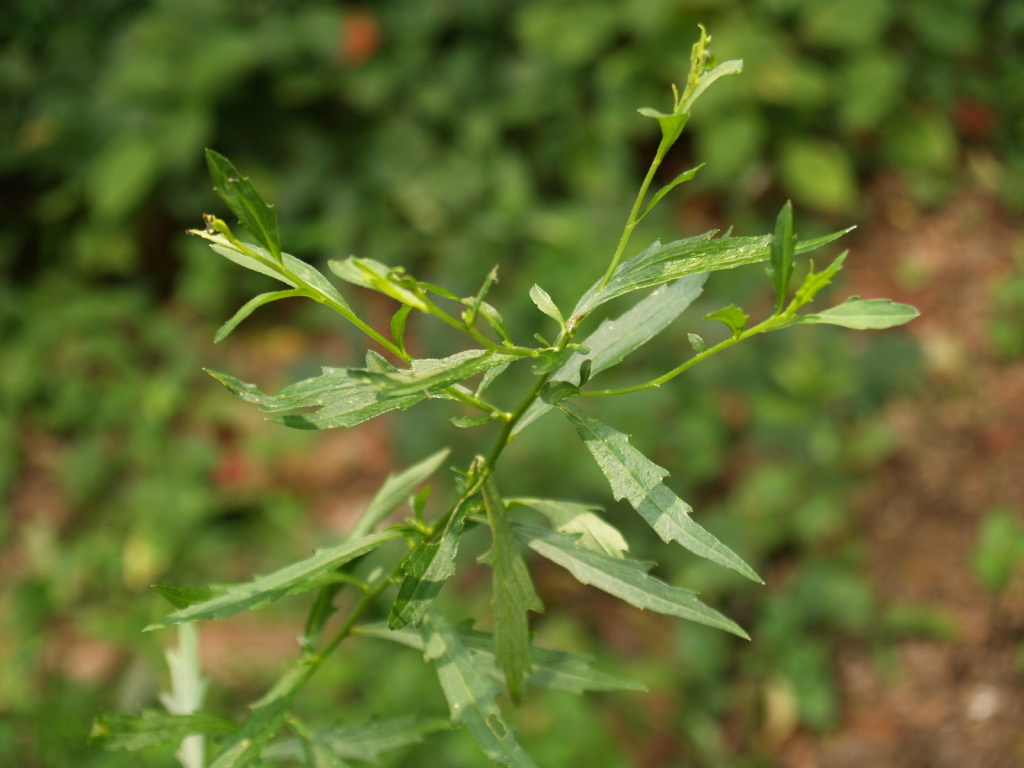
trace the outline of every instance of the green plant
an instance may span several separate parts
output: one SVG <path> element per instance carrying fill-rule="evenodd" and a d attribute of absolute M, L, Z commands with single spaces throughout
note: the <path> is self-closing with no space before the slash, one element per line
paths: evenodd
<path fill-rule="evenodd" d="M 213 768 L 243 767 L 272 759 L 308 765 L 343 765 L 347 759 L 374 760 L 382 750 L 414 743 L 439 724 L 413 714 L 360 726 L 319 728 L 302 714 L 296 696 L 342 642 L 354 636 L 386 640 L 417 649 L 434 665 L 455 725 L 464 725 L 489 759 L 504 766 L 533 766 L 498 703 L 499 683 L 518 704 L 529 685 L 571 691 L 637 689 L 634 684 L 591 669 L 586 658 L 533 646 L 527 614 L 542 611 L 522 549 L 527 548 L 591 585 L 637 607 L 701 623 L 746 638 L 744 629 L 685 590 L 650 574 L 653 564 L 628 557 L 627 539 L 591 506 L 574 501 L 508 496 L 499 488 L 516 482 L 500 473 L 504 451 L 536 418 L 555 410 L 573 427 L 609 483 L 615 499 L 626 499 L 662 539 L 757 582 L 761 579 L 741 557 L 692 519 L 690 507 L 662 482 L 668 473 L 631 445 L 627 435 L 584 411 L 579 403 L 657 389 L 715 354 L 755 335 L 797 325 L 825 323 L 856 329 L 893 327 L 916 317 L 916 309 L 884 299 L 853 299 L 816 313 L 801 312 L 842 268 L 845 252 L 820 272 L 811 267 L 793 292 L 795 256 L 835 241 L 844 232 L 798 242 L 789 203 L 782 208 L 773 235 L 741 237 L 714 231 L 664 244 L 659 241 L 627 259 L 631 238 L 644 217 L 673 189 L 694 177 L 699 167 L 679 174 L 652 193 L 659 168 L 689 120 L 692 105 L 715 80 L 742 70 L 740 61 L 714 62 L 702 28 L 682 92 L 674 87 L 671 111 L 640 110 L 659 124 L 662 137 L 609 263 L 567 315 L 538 284 L 528 292 L 535 305 L 554 325 L 554 342 L 536 333 L 537 345 L 518 343 L 501 313 L 487 300 L 499 274 L 492 268 L 475 295 L 463 297 L 371 259 L 354 257 L 329 263 L 336 276 L 399 302 L 387 332 L 367 323 L 323 274 L 281 249 L 276 212 L 228 159 L 208 149 L 207 159 L 217 192 L 256 242 L 244 242 L 217 216 L 206 215 L 206 229 L 192 232 L 210 242 L 214 251 L 235 263 L 284 283 L 288 288 L 258 295 L 242 307 L 216 334 L 221 340 L 260 305 L 301 296 L 324 304 L 368 336 L 390 356 L 370 350 L 364 367 L 331 368 L 272 395 L 224 373 L 211 374 L 230 390 L 292 428 L 311 429 L 347 427 L 433 399 L 456 404 L 455 427 L 497 431 L 489 450 L 467 459 L 455 473 L 453 490 L 444 495 L 421 485 L 449 459 L 444 448 L 386 481 L 344 541 L 249 583 L 209 588 L 156 587 L 177 609 L 147 629 L 223 617 L 264 606 L 288 595 L 316 591 L 301 638 L 301 658 L 272 687 L 240 725 L 194 710 L 196 695 L 168 714 L 103 715 L 94 722 L 93 742 L 112 748 L 137 749 L 204 735 L 218 741 Z M 589 383 L 664 330 L 698 297 L 710 272 L 765 261 L 775 293 L 769 317 L 750 325 L 748 313 L 733 304 L 705 316 L 726 326 L 728 334 L 714 344 L 691 332 L 692 356 L 644 383 L 599 389 Z M 460 545 L 476 543 L 476 531 L 489 537 L 489 547 L 479 560 L 492 571 L 491 632 L 460 624 L 436 599 L 457 570 Z M 407 343 L 409 322 L 414 311 L 452 329 L 452 339 L 470 338 L 477 346 L 437 359 L 415 359 Z M 649 295 L 577 341 L 582 328 L 615 299 L 648 289 Z M 526 379 L 512 408 L 501 407 L 489 395 L 497 379 L 518 373 Z M 411 513 L 397 524 L 381 527 L 406 501 Z M 192 693 L 203 686 L 194 667 L 190 675 Z M 386 621 L 377 621 L 382 606 L 389 606 Z M 294 737 L 275 740 L 284 726 Z"/>

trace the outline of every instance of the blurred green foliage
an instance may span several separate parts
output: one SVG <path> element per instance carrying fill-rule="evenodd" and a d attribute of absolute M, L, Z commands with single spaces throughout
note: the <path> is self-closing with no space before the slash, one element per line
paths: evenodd
<path fill-rule="evenodd" d="M 1024 208 L 1024 93 L 1015 83 L 1023 64 L 1024 5 L 976 0 L 704 0 L 525 0 L 503 3 L 384 1 L 371 4 L 282 0 L 6 0 L 0 11 L 0 436 L 0 534 L 11 564 L 0 599 L 5 631 L 0 650 L 0 763 L 26 766 L 127 764 L 117 754 L 87 751 L 83 745 L 94 712 L 153 698 L 157 638 L 137 636 L 147 583 L 171 572 L 201 582 L 204 562 L 236 555 L 247 540 L 282 541 L 300 511 L 268 500 L 239 500 L 211 480 L 223 460 L 224 395 L 199 374 L 212 330 L 249 291 L 239 276 L 182 233 L 213 205 L 201 149 L 210 145 L 237 160 L 277 204 L 289 249 L 318 258 L 362 255 L 461 278 L 467 293 L 501 256 L 503 288 L 543 275 L 557 302 L 582 287 L 577 261 L 616 236 L 637 176 L 638 145 L 652 138 L 636 107 L 667 103 L 666 84 L 682 70 L 698 21 L 711 28 L 721 58 L 745 58 L 747 74 L 709 92 L 687 130 L 694 142 L 665 174 L 706 161 L 694 184 L 701 196 L 748 222 L 789 195 L 803 209 L 854 220 L 863 214 L 859 188 L 877 174 L 897 173 L 920 203 L 937 203 L 970 173 L 1014 208 Z M 825 334 L 782 368 L 773 367 L 772 340 L 695 374 L 710 385 L 661 392 L 661 406 L 648 416 L 622 412 L 633 433 L 660 436 L 662 461 L 722 537 L 746 542 L 744 555 L 780 574 L 770 597 L 745 598 L 711 572 L 686 573 L 758 638 L 751 648 L 698 628 L 681 628 L 647 680 L 672 690 L 677 728 L 694 765 L 722 765 L 731 758 L 722 725 L 751 691 L 781 686 L 795 697 L 798 722 L 819 729 L 835 724 L 838 703 L 829 668 L 834 637 L 868 635 L 879 610 L 860 575 L 858 545 L 846 499 L 856 476 L 885 457 L 889 442 L 877 413 L 891 387 L 911 378 L 914 355 L 888 336 L 870 356 L 830 344 Z M 553 697 L 522 715 L 542 763 L 614 751 L 574 697 Z M 54 661 L 47 639 L 71 632 L 148 653 L 148 674 L 122 659 L 107 686 L 81 681 Z M 569 433 L 538 423 L 545 460 L 530 456 L 528 478 L 548 488 L 567 477 L 601 497 L 592 468 L 561 463 Z M 337 675 L 367 698 L 331 705 L 384 712 L 388 681 L 348 678 L 375 663 L 368 646 L 367 661 Z M 1008 356 L 1019 355 L 1019 290 L 1007 288 L 999 335 Z M 59 501 L 25 506 L 30 483 L 56 488 Z M 550 723 L 593 740 L 572 746 Z M 448 748 L 449 765 L 471 764 L 456 745 Z"/>

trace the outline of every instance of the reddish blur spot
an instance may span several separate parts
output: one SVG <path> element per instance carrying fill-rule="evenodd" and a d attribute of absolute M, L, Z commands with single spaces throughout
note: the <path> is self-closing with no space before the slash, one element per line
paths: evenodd
<path fill-rule="evenodd" d="M 960 135 L 966 138 L 979 140 L 989 138 L 996 129 L 996 118 L 992 110 L 988 105 L 972 99 L 965 99 L 957 105 L 954 115 L 956 125 Z"/>
<path fill-rule="evenodd" d="M 339 56 L 344 64 L 348 66 L 357 66 L 374 56 L 379 49 L 381 41 L 380 28 L 376 19 L 369 11 L 361 9 L 349 12 L 343 19 L 340 38 Z"/>

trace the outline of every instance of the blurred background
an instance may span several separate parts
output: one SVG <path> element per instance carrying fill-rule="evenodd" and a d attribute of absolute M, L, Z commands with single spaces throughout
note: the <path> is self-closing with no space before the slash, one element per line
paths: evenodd
<path fill-rule="evenodd" d="M 829 297 L 884 296 L 917 304 L 923 316 L 905 329 L 857 334 L 815 326 L 739 347 L 649 396 L 602 404 L 602 415 L 673 473 L 671 482 L 707 525 L 767 577 L 763 590 L 660 544 L 611 503 L 603 480 L 561 424 L 540 421 L 510 454 L 504 490 L 602 503 L 664 578 L 695 589 L 750 630 L 753 643 L 627 609 L 536 563 L 537 586 L 548 609 L 534 626 L 542 643 L 596 655 L 604 668 L 646 683 L 649 695 L 533 694 L 514 717 L 524 743 L 541 766 L 1022 767 L 1024 762 L 1024 220 L 1024 4 L 1010 0 L 551 0 L 346 3 L 335 0 L 5 0 L 0 12 L 0 763 L 28 768 L 176 765 L 170 755 L 103 753 L 84 744 L 95 713 L 156 704 L 172 634 L 139 632 L 166 608 L 148 585 L 241 581 L 337 539 L 388 472 L 432 452 L 447 413 L 427 406 L 346 432 L 312 434 L 270 425 L 201 372 L 208 366 L 273 389 L 330 365 L 358 364 L 362 342 L 319 308 L 284 301 L 262 310 L 215 349 L 213 330 L 267 281 L 227 263 L 185 232 L 207 211 L 226 215 L 205 174 L 203 147 L 228 155 L 278 207 L 285 249 L 316 264 L 352 254 L 375 258 L 466 295 L 500 262 L 502 282 L 491 295 L 515 327 L 537 322 L 525 290 L 537 280 L 564 306 L 602 270 L 658 137 L 636 108 L 670 104 L 669 83 L 683 79 L 699 22 L 709 27 L 718 59 L 744 58 L 745 73 L 718 82 L 702 99 L 665 176 L 705 161 L 708 166 L 650 219 L 635 244 L 732 225 L 738 234 L 767 233 L 782 201 L 792 198 L 804 238 L 857 223 L 842 281 Z M 303 600 L 200 628 L 212 711 L 237 717 L 294 655 Z M 410 700 L 447 712 L 435 680 L 418 654 L 355 640 L 306 695 L 304 707 L 350 723 L 398 711 Z M 768 312 L 770 287 L 760 268 L 714 275 L 700 304 L 639 358 L 633 380 L 687 354 L 686 331 L 706 333 L 698 317 L 731 302 Z M 393 756 L 394 766 L 481 766 L 466 734 L 433 734 L 428 749 Z M 448 590 L 484 614 L 489 597 L 471 573 Z M 356 295 L 364 315 L 386 324 L 387 302 Z M 419 352 L 434 350 L 429 330 L 416 327 Z M 472 451 L 476 436 L 458 434 L 455 450 Z"/>

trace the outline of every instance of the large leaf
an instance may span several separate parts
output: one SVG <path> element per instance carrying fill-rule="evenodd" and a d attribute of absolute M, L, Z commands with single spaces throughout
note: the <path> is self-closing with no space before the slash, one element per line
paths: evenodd
<path fill-rule="evenodd" d="M 350 376 L 364 387 L 385 393 L 392 398 L 439 390 L 492 368 L 506 364 L 513 360 L 516 356 L 485 350 L 467 350 L 442 359 L 423 359 L 413 361 L 411 368 L 380 371 L 349 369 Z"/>
<path fill-rule="evenodd" d="M 517 704 L 521 698 L 524 679 L 531 672 L 530 639 L 527 611 L 542 612 L 543 605 L 538 597 L 508 520 L 506 507 L 492 479 L 485 482 L 482 494 L 492 535 L 492 547 L 481 559 L 493 569 L 492 600 L 495 659 L 498 666 L 503 671 L 510 695 Z"/>
<path fill-rule="evenodd" d="M 456 571 L 455 560 L 468 508 L 468 504 L 462 504 L 453 511 L 445 527 L 437 537 L 420 542 L 409 554 L 402 564 L 404 578 L 399 589 L 399 593 L 389 615 L 389 626 L 393 629 L 398 629 L 409 623 L 419 625 L 444 584 Z"/>
<path fill-rule="evenodd" d="M 290 739 L 268 746 L 263 752 L 262 759 L 269 761 L 303 761 L 305 757 L 305 748 L 310 745 L 331 759 L 334 765 L 344 765 L 344 760 L 351 759 L 378 764 L 382 753 L 422 742 L 424 736 L 432 732 L 449 728 L 448 720 L 425 719 L 412 715 L 365 723 L 360 725 L 330 728 L 313 733 L 313 743 L 305 745 L 297 739 Z"/>
<path fill-rule="evenodd" d="M 598 507 L 571 502 L 531 498 L 513 498 L 507 500 L 510 505 L 520 505 L 527 506 L 545 515 L 555 529 L 566 534 L 579 536 L 577 540 L 580 545 L 617 557 L 622 557 L 628 549 L 628 544 L 618 529 L 608 523 L 596 514 Z"/>
<path fill-rule="evenodd" d="M 885 329 L 905 324 L 919 316 L 919 311 L 913 306 L 894 302 L 888 299 L 862 299 L 851 297 L 838 306 L 813 314 L 799 316 L 798 322 L 813 324 L 821 323 L 835 325 L 853 329 Z"/>
<path fill-rule="evenodd" d="M 110 713 L 101 714 L 94 720 L 89 739 L 90 744 L 112 750 L 129 750 L 134 751 L 155 746 L 176 746 L 186 737 L 199 734 L 220 735 L 234 732 L 237 727 L 235 723 L 204 712 L 196 712 L 186 715 L 166 714 L 153 710 L 144 710 L 139 717 Z"/>
<path fill-rule="evenodd" d="M 643 252 L 619 265 L 606 285 L 595 283 L 581 298 L 572 314 L 576 316 L 589 313 L 605 302 L 630 292 L 656 286 L 688 275 L 733 268 L 766 260 L 770 254 L 771 236 L 734 237 L 726 236 L 715 238 L 715 230 L 666 244 L 656 241 Z M 815 239 L 798 242 L 795 246 L 795 253 L 803 253 L 815 249 L 833 241 L 850 230 L 845 230 Z"/>
<path fill-rule="evenodd" d="M 369 532 L 408 499 L 417 486 L 425 480 L 437 470 L 451 452 L 447 449 L 443 449 L 396 475 L 391 473 L 381 486 L 372 500 L 349 534 L 350 538 L 357 538 Z"/>
<path fill-rule="evenodd" d="M 644 686 L 591 668 L 592 659 L 577 654 L 530 646 L 532 671 L 526 680 L 529 684 L 537 687 L 575 693 L 591 691 L 645 691 Z M 495 662 L 493 637 L 491 633 L 472 629 L 463 624 L 454 628 L 460 640 L 473 652 L 477 666 L 492 679 L 500 683 L 505 681 L 504 675 Z M 385 624 L 363 625 L 357 630 L 358 634 L 391 641 L 423 651 L 423 639 L 419 633 L 409 629 L 389 630 Z"/>
<path fill-rule="evenodd" d="M 401 531 L 384 531 L 350 541 L 331 548 L 319 550 L 312 556 L 267 575 L 241 585 L 233 585 L 211 599 L 185 607 L 147 626 L 146 631 L 184 622 L 221 618 L 246 610 L 256 610 L 287 595 L 300 593 L 323 586 L 322 577 L 344 564 L 379 547 L 385 543 L 401 537 Z"/>
<path fill-rule="evenodd" d="M 609 482 L 616 500 L 626 499 L 665 542 L 676 541 L 694 554 L 722 565 L 760 583 L 760 579 L 749 565 L 691 518 L 691 508 L 660 481 L 668 475 L 668 471 L 652 462 L 630 444 L 627 435 L 593 418 L 571 403 L 563 401 L 557 405 L 570 420 Z"/>
<path fill-rule="evenodd" d="M 462 642 L 454 630 L 437 612 L 430 611 L 421 625 L 425 656 L 433 662 L 443 691 L 448 702 L 453 725 L 465 725 L 484 753 L 496 764 L 510 768 L 536 768 L 535 764 L 516 740 L 514 730 L 504 717 L 494 699 L 500 690 L 481 670 L 469 648 Z"/>
<path fill-rule="evenodd" d="M 591 360 L 590 377 L 621 362 L 626 356 L 658 334 L 682 313 L 700 294 L 707 277 L 706 273 L 685 277 L 666 287 L 658 288 L 618 318 L 605 321 L 580 344 L 589 351 L 585 353 L 577 351 L 562 364 L 550 377 L 552 381 L 568 381 L 577 385 L 580 381 L 580 366 L 586 360 Z M 552 406 L 536 400 L 514 427 L 513 434 L 517 434 Z"/>
<path fill-rule="evenodd" d="M 653 564 L 628 558 L 613 557 L 581 545 L 572 536 L 527 525 L 515 524 L 516 532 L 534 551 L 570 571 L 577 580 L 602 590 L 638 608 L 678 617 L 724 630 L 748 640 L 748 635 L 734 622 L 700 601 L 695 592 L 670 585 L 648 574 Z"/>
<path fill-rule="evenodd" d="M 218 194 L 246 228 L 273 257 L 275 261 L 281 262 L 280 237 L 276 212 L 273 206 L 266 203 L 247 177 L 243 176 L 228 159 L 211 149 L 206 149 L 207 164 Z"/>

